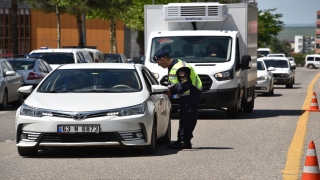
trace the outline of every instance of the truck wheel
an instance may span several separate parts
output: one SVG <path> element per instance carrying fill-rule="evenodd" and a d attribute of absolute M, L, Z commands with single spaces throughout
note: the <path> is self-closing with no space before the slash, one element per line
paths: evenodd
<path fill-rule="evenodd" d="M 234 119 L 238 118 L 239 114 L 240 113 L 242 108 L 241 107 L 241 100 L 238 94 L 236 104 L 232 107 L 231 108 L 227 108 L 227 114 L 229 118 L 233 118 Z"/>
<path fill-rule="evenodd" d="M 244 104 L 243 111 L 246 113 L 252 113 L 253 112 L 254 104 L 254 95 L 253 93 L 252 100 L 251 101 Z"/>

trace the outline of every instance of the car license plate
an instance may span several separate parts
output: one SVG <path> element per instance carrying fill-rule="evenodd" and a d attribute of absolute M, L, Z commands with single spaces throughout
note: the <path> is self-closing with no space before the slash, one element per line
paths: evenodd
<path fill-rule="evenodd" d="M 60 133 L 99 133 L 100 131 L 100 126 L 98 125 L 58 125 L 57 128 L 57 132 Z"/>

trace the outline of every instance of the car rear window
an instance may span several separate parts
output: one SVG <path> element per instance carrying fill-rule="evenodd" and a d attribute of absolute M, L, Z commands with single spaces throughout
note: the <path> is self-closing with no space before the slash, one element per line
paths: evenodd
<path fill-rule="evenodd" d="M 108 63 L 121 63 L 121 57 L 118 55 L 104 55 L 105 62 Z"/>
<path fill-rule="evenodd" d="M 34 53 L 30 55 L 34 56 L 41 57 L 41 59 L 45 60 L 48 64 L 71 64 L 75 63 L 74 56 L 73 58 L 73 53 Z"/>
<path fill-rule="evenodd" d="M 9 63 L 17 70 L 29 70 L 33 69 L 35 65 L 35 61 L 33 59 L 32 61 L 28 60 L 9 60 Z"/>

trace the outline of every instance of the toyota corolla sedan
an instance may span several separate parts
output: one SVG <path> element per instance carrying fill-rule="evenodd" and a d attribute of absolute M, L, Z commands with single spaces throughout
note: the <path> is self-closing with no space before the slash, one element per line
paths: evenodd
<path fill-rule="evenodd" d="M 126 147 L 133 147 L 141 149 L 146 153 L 154 153 L 157 140 L 166 144 L 171 141 L 171 121 L 170 116 L 171 104 L 169 98 L 164 94 L 168 91 L 167 87 L 159 85 L 158 82 L 147 68 L 140 64 L 102 63 L 80 64 L 70 64 L 64 65 L 50 72 L 40 84 L 32 91 L 32 86 L 24 86 L 18 89 L 19 93 L 27 94 L 31 93 L 24 103 L 17 111 L 15 125 L 17 138 L 16 143 L 20 156 L 29 156 L 36 155 L 39 150 L 44 150 L 48 148 L 78 146 L 103 146 Z"/>
<path fill-rule="evenodd" d="M 255 90 L 258 93 L 262 93 L 266 95 L 273 95 L 274 93 L 274 78 L 272 73 L 275 69 L 276 68 L 272 67 L 267 68 L 264 62 L 264 61 L 259 58 L 258 57 L 257 64 L 257 84 Z"/>

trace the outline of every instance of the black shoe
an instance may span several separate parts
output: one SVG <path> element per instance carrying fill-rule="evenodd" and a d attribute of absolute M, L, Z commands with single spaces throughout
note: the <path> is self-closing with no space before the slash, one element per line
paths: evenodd
<path fill-rule="evenodd" d="M 181 144 L 181 140 L 178 139 L 178 140 L 168 145 L 167 144 L 167 148 L 173 148 L 173 146 L 180 144 Z"/>
<path fill-rule="evenodd" d="M 171 146 L 172 149 L 192 149 L 192 144 L 190 142 L 186 142 L 182 141 L 179 143 Z"/>

